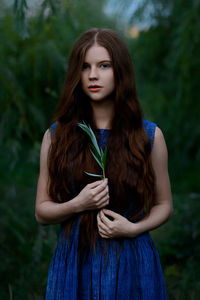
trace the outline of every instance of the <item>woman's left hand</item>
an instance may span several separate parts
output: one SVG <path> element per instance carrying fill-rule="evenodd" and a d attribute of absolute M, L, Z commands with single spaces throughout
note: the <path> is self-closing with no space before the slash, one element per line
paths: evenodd
<path fill-rule="evenodd" d="M 103 209 L 98 213 L 97 218 L 98 230 L 101 237 L 108 239 L 122 237 L 134 237 L 137 235 L 136 231 L 135 224 L 131 222 L 127 219 L 119 214 L 107 209 Z"/>

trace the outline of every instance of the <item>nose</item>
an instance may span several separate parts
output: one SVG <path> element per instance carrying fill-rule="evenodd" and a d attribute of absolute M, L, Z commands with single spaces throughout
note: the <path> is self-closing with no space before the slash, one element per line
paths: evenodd
<path fill-rule="evenodd" d="M 98 72 L 96 67 L 91 67 L 89 75 L 89 80 L 93 80 L 98 79 Z"/>

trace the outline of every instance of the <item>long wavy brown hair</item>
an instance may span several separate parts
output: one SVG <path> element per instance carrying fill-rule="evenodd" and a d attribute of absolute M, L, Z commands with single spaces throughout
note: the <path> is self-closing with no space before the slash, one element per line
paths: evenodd
<path fill-rule="evenodd" d="M 112 129 L 110 132 L 107 144 L 108 154 L 107 159 L 106 176 L 109 181 L 110 202 L 107 208 L 122 214 L 132 205 L 132 213 L 129 220 L 135 220 L 142 212 L 148 214 L 152 206 L 154 205 L 155 193 L 154 175 L 151 160 L 151 147 L 149 139 L 143 126 L 141 109 L 138 100 L 136 89 L 133 69 L 130 56 L 127 47 L 119 35 L 111 30 L 107 29 L 102 29 L 94 28 L 82 34 L 76 42 L 70 55 L 68 69 L 65 80 L 63 89 L 54 119 L 58 123 L 52 136 L 52 142 L 49 151 L 48 161 L 49 173 L 49 196 L 56 202 L 64 202 L 69 200 L 76 196 L 86 185 L 96 179 L 85 174 L 84 171 L 99 174 L 100 171 L 98 165 L 91 155 L 89 147 L 90 142 L 88 137 L 76 124 L 83 121 L 91 126 L 98 138 L 99 133 L 96 126 L 89 98 L 83 92 L 80 82 L 81 74 L 85 56 L 88 49 L 95 43 L 106 48 L 110 55 L 113 67 L 115 83 L 114 102 L 114 115 L 111 125 Z M 98 234 L 96 216 L 99 211 L 86 211 L 81 214 L 80 220 L 79 243 L 79 248 L 83 249 L 89 245 L 95 248 L 96 240 L 99 236 Z M 69 232 L 74 219 L 72 218 L 65 222 L 66 232 Z"/>

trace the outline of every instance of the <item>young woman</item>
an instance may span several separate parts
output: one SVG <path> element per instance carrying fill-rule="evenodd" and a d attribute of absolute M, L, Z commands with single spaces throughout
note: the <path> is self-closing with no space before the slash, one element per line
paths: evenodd
<path fill-rule="evenodd" d="M 102 299 L 106 300 L 119 299 L 147 300 L 166 299 L 166 292 L 158 254 L 148 232 L 168 220 L 172 212 L 172 200 L 168 173 L 166 144 L 161 130 L 152 122 L 143 120 L 139 103 L 137 97 L 133 70 L 130 56 L 126 47 L 120 36 L 111 30 L 94 28 L 82 34 L 73 47 L 70 58 L 64 86 L 55 116 L 55 123 L 46 132 L 43 139 L 41 151 L 40 170 L 36 203 L 36 218 L 39 223 L 44 224 L 61 223 L 61 232 L 49 271 L 46 294 L 46 300 Z M 100 174 L 99 166 L 91 154 L 90 149 L 90 139 L 76 123 L 83 122 L 90 125 L 95 134 L 101 148 L 107 147 L 106 180 L 97 180 L 84 172 Z"/>

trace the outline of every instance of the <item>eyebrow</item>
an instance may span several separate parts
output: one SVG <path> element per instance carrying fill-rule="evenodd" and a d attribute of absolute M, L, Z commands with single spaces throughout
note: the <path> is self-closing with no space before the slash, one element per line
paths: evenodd
<path fill-rule="evenodd" d="M 98 63 L 98 64 L 107 62 L 112 63 L 112 61 L 110 60 L 103 60 L 96 63 Z M 90 64 L 86 61 L 84 63 Z"/>
<path fill-rule="evenodd" d="M 111 60 L 103 60 L 98 63 L 109 62 L 111 63 Z"/>

